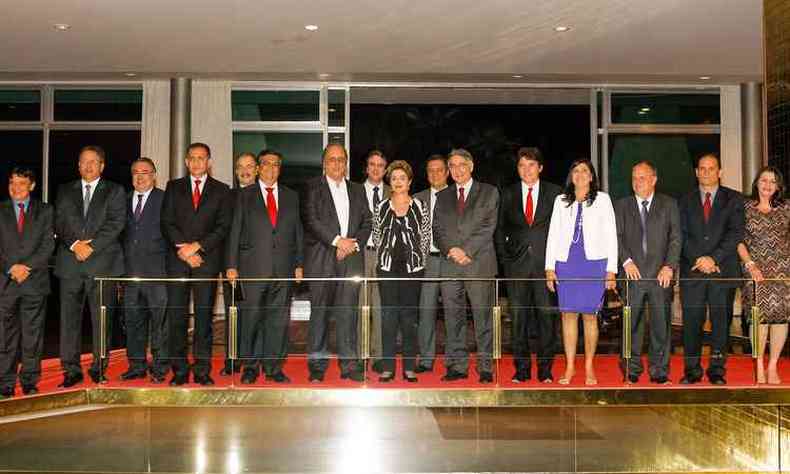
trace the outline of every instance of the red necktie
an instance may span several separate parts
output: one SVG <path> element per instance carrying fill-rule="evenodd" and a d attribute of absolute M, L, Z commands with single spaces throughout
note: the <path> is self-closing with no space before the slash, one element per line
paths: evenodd
<path fill-rule="evenodd" d="M 200 201 L 201 198 L 200 187 L 201 180 L 195 180 L 195 186 L 194 191 L 192 197 L 193 204 L 193 208 L 197 211 Z"/>
<path fill-rule="evenodd" d="M 704 219 L 705 223 L 707 223 L 709 219 L 711 211 L 712 206 L 711 205 L 711 193 L 707 192 L 706 192 L 705 196 L 705 200 L 703 206 L 703 211 Z"/>
<path fill-rule="evenodd" d="M 465 203 L 464 192 L 464 188 L 462 187 L 458 187 L 459 195 L 457 203 L 457 212 L 460 217 L 464 214 Z"/>
<path fill-rule="evenodd" d="M 21 235 L 23 233 L 25 220 L 25 214 L 24 203 L 20 203 L 18 204 L 19 208 L 19 212 L 17 226 L 18 233 Z"/>
<path fill-rule="evenodd" d="M 277 222 L 277 207 L 272 187 L 266 187 L 267 194 L 266 203 L 267 208 L 269 217 L 272 227 L 276 228 Z"/>
<path fill-rule="evenodd" d="M 532 187 L 528 188 L 528 192 L 525 209 L 525 219 L 528 225 L 531 226 L 533 222 L 533 204 L 532 191 Z"/>

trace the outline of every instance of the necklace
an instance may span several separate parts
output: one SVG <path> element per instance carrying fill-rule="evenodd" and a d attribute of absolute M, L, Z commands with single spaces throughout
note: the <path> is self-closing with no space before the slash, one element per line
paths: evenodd
<path fill-rule="evenodd" d="M 583 218 L 582 206 L 579 202 L 578 208 L 579 216 L 578 220 L 578 224 L 574 230 L 574 235 L 572 243 L 578 243 L 580 238 L 582 234 Z"/>

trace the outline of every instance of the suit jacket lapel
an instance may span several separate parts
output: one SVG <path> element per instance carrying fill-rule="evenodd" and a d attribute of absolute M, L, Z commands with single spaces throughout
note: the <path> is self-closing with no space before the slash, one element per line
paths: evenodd
<path fill-rule="evenodd" d="M 264 226 L 272 228 L 272 224 L 269 218 L 268 213 L 268 209 L 261 190 L 260 186 L 257 182 L 253 185 L 256 189 L 255 208 L 256 215 L 264 222 Z M 282 203 L 282 196 L 280 196 L 280 203 Z M 279 206 L 278 207 L 278 221 L 279 219 Z"/>
<path fill-rule="evenodd" d="M 553 207 L 553 203 L 548 196 L 545 187 L 543 191 L 539 191 L 537 198 L 537 206 L 535 212 L 533 221 L 533 225 L 538 222 L 541 222 L 547 219 L 550 215 L 552 211 Z"/>
<path fill-rule="evenodd" d="M 9 200 L 3 204 L 3 217 L 2 222 L 8 227 L 12 229 L 16 233 L 16 226 L 17 222 L 16 218 L 16 214 L 13 207 L 13 201 Z M 12 236 L 13 234 L 8 233 Z M 32 199 L 31 204 L 32 206 Z"/>
<path fill-rule="evenodd" d="M 341 229 L 339 219 L 333 197 L 332 198 L 332 193 L 329 187 L 328 179 L 325 175 L 322 180 L 322 184 L 320 188 L 322 191 L 322 201 L 328 204 L 324 206 L 329 208 L 329 212 L 333 219 L 331 220 L 337 225 L 336 229 L 339 234 Z M 349 195 L 349 209 L 351 205 L 350 201 L 351 197 Z"/>
<path fill-rule="evenodd" d="M 464 216 L 466 216 L 469 209 L 471 209 L 478 198 L 480 191 L 479 183 L 474 180 L 469 190 L 469 195 L 465 197 Z"/>

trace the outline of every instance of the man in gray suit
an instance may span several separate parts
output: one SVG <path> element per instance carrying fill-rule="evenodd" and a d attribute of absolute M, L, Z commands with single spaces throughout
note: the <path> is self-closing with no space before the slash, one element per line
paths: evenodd
<path fill-rule="evenodd" d="M 383 182 L 388 160 L 380 150 L 373 150 L 368 153 L 366 161 L 366 172 L 367 178 L 363 185 L 371 214 L 373 214 L 379 203 L 390 196 L 390 186 Z M 371 319 L 370 332 L 370 354 L 373 362 L 372 367 L 375 372 L 381 373 L 380 359 L 382 352 L 381 313 L 380 309 L 381 303 L 378 283 L 370 283 L 369 288 L 369 302 Z M 365 244 L 365 277 L 377 277 L 376 267 L 377 257 L 371 236 Z M 360 305 L 362 305 L 364 296 L 360 290 Z"/>
<path fill-rule="evenodd" d="M 450 151 L 448 162 L 449 169 L 455 184 L 438 193 L 432 227 L 434 240 L 444 258 L 441 263 L 439 275 L 443 278 L 481 278 L 494 277 L 497 271 L 497 263 L 493 237 L 496 228 L 499 200 L 499 193 L 495 187 L 472 180 L 474 164 L 472 155 L 463 148 Z M 445 312 L 446 337 L 445 364 L 447 371 L 441 380 L 450 381 L 468 378 L 468 353 L 466 345 L 466 295 L 471 303 L 477 344 L 477 368 L 480 383 L 493 383 L 492 360 L 493 341 L 492 337 L 491 308 L 493 301 L 493 285 L 489 282 L 457 281 L 443 281 L 440 285 Z"/>
<path fill-rule="evenodd" d="M 621 199 L 614 204 L 617 226 L 620 273 L 628 279 L 628 292 L 632 313 L 631 329 L 632 337 L 631 357 L 627 372 L 626 383 L 637 383 L 643 370 L 641 356 L 643 329 L 643 309 L 647 306 L 650 318 L 649 369 L 650 382 L 661 384 L 668 384 L 670 344 L 670 305 L 673 297 L 671 286 L 672 279 L 678 267 L 681 249 L 680 215 L 676 201 L 670 197 L 656 192 L 657 175 L 655 165 L 648 161 L 641 161 L 632 167 L 632 186 L 635 194 Z"/>
<path fill-rule="evenodd" d="M 421 286 L 418 334 L 420 357 L 415 372 L 432 372 L 435 355 L 435 330 L 440 286 L 438 281 L 424 281 Z M 427 205 L 433 222 L 433 214 L 435 207 L 437 193 L 446 188 L 449 175 L 446 158 L 442 155 L 436 154 L 429 157 L 426 164 L 427 177 L 430 187 L 414 195 Z M 426 262 L 424 276 L 426 278 L 438 278 L 440 274 L 441 255 L 436 244 L 432 239 L 428 258 Z"/>

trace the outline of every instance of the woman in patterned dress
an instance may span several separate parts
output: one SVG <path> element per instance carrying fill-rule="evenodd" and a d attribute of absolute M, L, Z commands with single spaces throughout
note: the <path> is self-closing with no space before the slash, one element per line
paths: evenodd
<path fill-rule="evenodd" d="M 757 383 L 767 383 L 763 359 L 766 345 L 770 337 L 770 351 L 767 378 L 768 384 L 777 384 L 781 383 L 777 370 L 777 364 L 788 334 L 788 320 L 790 320 L 790 286 L 787 281 L 765 281 L 765 279 L 784 278 L 790 277 L 790 204 L 783 199 L 785 187 L 782 174 L 778 169 L 769 166 L 762 169 L 753 183 L 752 188 L 751 199 L 745 201 L 745 230 L 744 241 L 738 245 L 738 253 L 746 273 L 750 275 L 756 284 L 750 281 L 745 284 L 743 293 L 744 311 L 750 311 L 754 301 L 760 311 L 761 317 L 759 331 L 760 345 L 760 356 L 757 361 Z"/>

